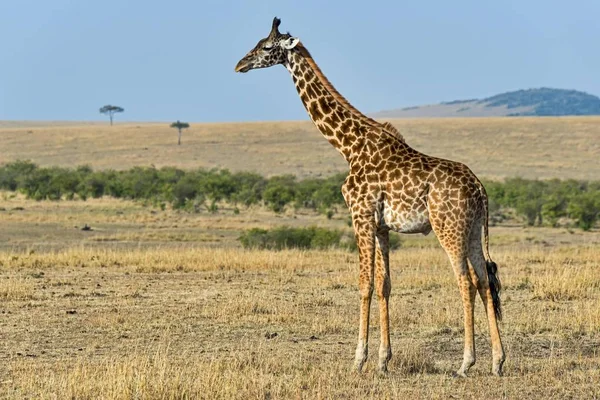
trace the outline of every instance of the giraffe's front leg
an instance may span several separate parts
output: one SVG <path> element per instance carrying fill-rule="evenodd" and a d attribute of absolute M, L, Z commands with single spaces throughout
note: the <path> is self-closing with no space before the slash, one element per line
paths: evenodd
<path fill-rule="evenodd" d="M 373 290 L 374 272 L 375 240 L 374 217 L 358 213 L 353 216 L 353 222 L 359 254 L 360 270 L 359 281 L 360 303 L 360 317 L 358 341 L 356 352 L 354 367 L 356 371 L 361 372 L 368 355 L 368 335 L 370 306 Z"/>
<path fill-rule="evenodd" d="M 387 372 L 387 365 L 392 356 L 389 327 L 389 298 L 391 291 L 391 283 L 389 269 L 389 230 L 378 230 L 377 235 L 375 270 L 376 291 L 378 298 L 380 321 L 381 340 L 379 351 L 379 371 L 383 373 Z"/>

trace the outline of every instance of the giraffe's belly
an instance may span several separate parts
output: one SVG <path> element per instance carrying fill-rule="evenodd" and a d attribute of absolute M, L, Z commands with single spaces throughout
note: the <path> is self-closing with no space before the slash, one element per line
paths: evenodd
<path fill-rule="evenodd" d="M 417 207 L 407 210 L 390 207 L 384 202 L 383 211 L 380 220 L 381 225 L 399 233 L 421 233 L 425 235 L 429 234 L 432 230 L 429 218 L 429 214 L 426 207 Z"/>

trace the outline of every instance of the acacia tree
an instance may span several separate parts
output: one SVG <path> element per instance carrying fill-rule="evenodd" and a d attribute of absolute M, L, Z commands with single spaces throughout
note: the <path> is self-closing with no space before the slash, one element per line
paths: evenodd
<path fill-rule="evenodd" d="M 189 123 L 183 122 L 182 122 L 178 120 L 170 125 L 170 127 L 178 129 L 178 145 L 182 144 L 181 143 L 181 141 L 182 129 L 186 129 L 190 127 Z"/>
<path fill-rule="evenodd" d="M 115 113 L 120 113 L 125 111 L 122 107 L 110 105 L 106 105 L 102 107 L 101 107 L 99 111 L 102 114 L 109 115 L 110 120 L 110 124 L 112 127 L 113 123 L 113 117 Z"/>

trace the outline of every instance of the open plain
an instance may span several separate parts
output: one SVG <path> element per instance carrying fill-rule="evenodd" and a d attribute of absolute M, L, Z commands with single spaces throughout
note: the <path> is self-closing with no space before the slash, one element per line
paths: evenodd
<path fill-rule="evenodd" d="M 177 131 L 169 127 L 169 123 L 118 123 L 111 127 L 107 123 L 0 121 L 0 163 L 30 159 L 42 166 L 74 166 L 86 164 L 96 169 L 128 169 L 134 166 L 172 166 L 187 169 L 202 168 L 225 168 L 235 171 L 254 171 L 266 176 L 290 174 L 300 177 L 323 176 L 345 171 L 345 162 L 309 121 L 277 122 L 191 124 L 190 129 L 184 131 L 181 146 L 177 146 Z M 600 174 L 600 117 L 554 117 L 524 118 L 475 118 L 401 119 L 391 120 L 412 147 L 427 154 L 464 162 L 479 176 L 487 178 L 519 177 L 531 179 L 566 178 L 596 180 Z"/>
<path fill-rule="evenodd" d="M 369 360 L 364 374 L 351 373 L 358 322 L 358 255 L 344 250 L 314 251 L 287 250 L 276 252 L 242 249 L 237 239 L 246 228 L 313 225 L 343 230 L 351 236 L 345 211 L 339 209 L 332 219 L 301 209 L 277 214 L 257 206 L 236 213 L 224 203 L 217 213 L 190 213 L 106 198 L 83 201 L 38 202 L 4 191 L 0 196 L 0 398 L 151 399 L 430 398 L 592 399 L 600 396 L 600 232 L 560 228 L 527 228 L 515 221 L 491 228 L 491 255 L 499 265 L 505 318 L 501 326 L 507 357 L 504 378 L 492 377 L 490 343 L 482 303 L 476 305 L 477 362 L 467 379 L 452 378 L 462 359 L 462 307 L 452 268 L 434 236 L 402 236 L 400 248 L 392 253 L 391 335 L 394 354 L 388 376 L 379 376 L 375 371 L 379 332 L 377 310 L 373 299 Z M 0 163 L 27 158 L 39 164 L 124 169 L 137 165 L 221 168 L 255 171 L 267 175 L 290 173 L 300 176 L 328 175 L 343 170 L 343 161 L 308 123 L 198 124 L 183 134 L 183 146 L 176 146 L 176 133 L 165 124 L 120 124 L 110 127 L 97 124 L 4 122 L 0 124 Z M 429 154 L 465 161 L 480 177 L 502 177 L 598 179 L 600 118 L 518 118 L 457 120 L 394 120 L 410 145 Z"/>

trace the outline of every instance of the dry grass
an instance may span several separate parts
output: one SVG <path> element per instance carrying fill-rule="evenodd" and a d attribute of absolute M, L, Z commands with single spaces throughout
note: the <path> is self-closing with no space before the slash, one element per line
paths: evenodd
<path fill-rule="evenodd" d="M 165 123 L 119 123 L 112 127 L 104 123 L 51 123 L 11 122 L 0 122 L 0 138 L 3 150 L 0 156 L 0 163 L 21 159 L 30 159 L 42 165 L 59 165 L 68 166 L 88 164 L 96 168 L 126 169 L 135 166 L 175 166 L 188 169 L 200 167 L 252 171 L 267 175 L 288 173 L 301 176 L 327 175 L 346 170 L 345 163 L 309 122 L 276 122 L 207 124 L 195 123 L 184 133 L 182 146 L 176 144 L 177 133 Z M 526 178 L 554 178 L 597 179 L 600 174 L 600 147 L 597 138 L 600 133 L 600 118 L 596 117 L 505 118 L 405 119 L 392 120 L 411 146 L 428 154 L 464 162 L 482 177 L 495 178 L 518 176 Z"/>
<path fill-rule="evenodd" d="M 32 299 L 34 295 L 34 286 L 31 281 L 20 276 L 14 276 L 12 277 L 7 277 L 3 279 L 0 279 L 0 300 L 6 301 L 15 300 L 23 300 Z"/>
<path fill-rule="evenodd" d="M 535 297 L 554 301 L 569 300 L 585 298 L 593 298 L 600 289 L 600 274 L 594 269 L 593 261 L 589 260 L 583 265 L 576 266 L 570 265 L 570 260 L 567 260 L 565 265 L 559 271 L 545 271 L 532 279 L 533 292 Z"/>
<path fill-rule="evenodd" d="M 0 344 L 0 393 L 7 398 L 149 399 L 156 398 L 368 398 L 483 398 L 593 398 L 599 395 L 600 294 L 596 269 L 599 260 L 597 243 L 530 247 L 517 250 L 512 246 L 496 246 L 493 251 L 504 285 L 505 321 L 501 324 L 508 356 L 505 378 L 498 379 L 489 375 L 491 359 L 486 321 L 479 303 L 476 310 L 476 339 L 479 357 L 470 379 L 454 380 L 450 374 L 460 365 L 462 344 L 462 309 L 452 271 L 441 249 L 407 248 L 395 252 L 392 257 L 393 294 L 391 302 L 392 340 L 395 354 L 387 378 L 374 373 L 378 341 L 377 306 L 373 305 L 371 355 L 366 374 L 358 375 L 350 372 L 358 316 L 356 254 L 339 251 L 250 251 L 218 248 L 136 249 L 119 250 L 91 248 L 66 249 L 48 253 L 0 253 L 0 287 L 29 287 L 20 294 L 4 296 L 1 304 L 3 338 Z"/>

